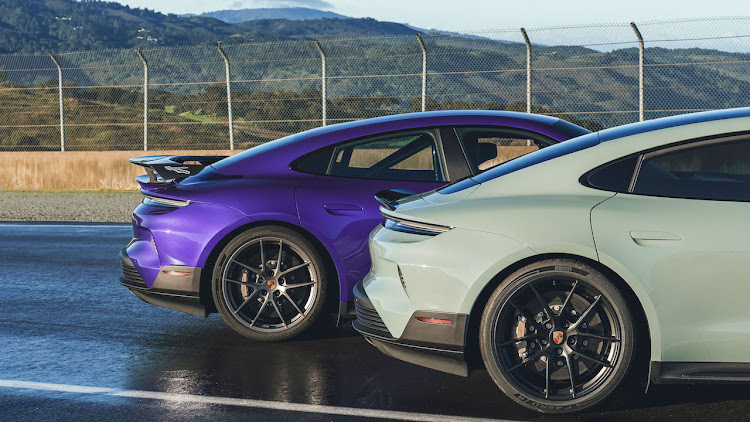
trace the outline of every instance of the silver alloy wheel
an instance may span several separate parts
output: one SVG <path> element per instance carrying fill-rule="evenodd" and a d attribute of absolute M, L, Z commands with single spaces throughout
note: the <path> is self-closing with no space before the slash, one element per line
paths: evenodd
<path fill-rule="evenodd" d="M 227 262 L 222 274 L 223 299 L 235 319 L 245 326 L 253 330 L 263 332 L 275 332 L 288 330 L 302 322 L 311 311 L 316 301 L 319 281 L 316 275 L 315 263 L 305 251 L 295 243 L 275 237 L 262 237 L 248 242 L 236 249 Z"/>

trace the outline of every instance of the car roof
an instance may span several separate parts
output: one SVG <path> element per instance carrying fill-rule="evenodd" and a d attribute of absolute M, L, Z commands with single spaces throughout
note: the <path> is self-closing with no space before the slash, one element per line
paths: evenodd
<path fill-rule="evenodd" d="M 358 128 L 373 125 L 381 125 L 385 123 L 401 123 L 405 126 L 411 123 L 414 127 L 424 124 L 428 126 L 434 125 L 424 122 L 436 119 L 442 120 L 444 124 L 452 124 L 466 120 L 487 119 L 487 123 L 496 123 L 496 119 L 520 119 L 550 126 L 561 120 L 557 117 L 519 112 L 490 110 L 443 110 L 441 111 L 414 112 L 364 119 L 311 129 L 307 132 L 309 137 L 323 135 L 342 130 Z"/>
<path fill-rule="evenodd" d="M 680 126 L 734 118 L 750 117 L 750 107 L 708 111 L 667 117 L 641 122 L 634 123 L 603 130 L 598 133 L 600 143 L 639 134 L 669 128 Z"/>

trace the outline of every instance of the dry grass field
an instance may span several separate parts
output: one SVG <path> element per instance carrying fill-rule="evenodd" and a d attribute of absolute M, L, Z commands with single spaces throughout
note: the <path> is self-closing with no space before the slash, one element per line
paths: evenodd
<path fill-rule="evenodd" d="M 145 155 L 230 155 L 241 151 L 173 151 L 134 151 L 60 152 L 0 152 L 0 190 L 29 191 L 135 190 L 139 187 L 133 178 L 145 173 L 142 167 L 128 163 L 128 158 Z"/>

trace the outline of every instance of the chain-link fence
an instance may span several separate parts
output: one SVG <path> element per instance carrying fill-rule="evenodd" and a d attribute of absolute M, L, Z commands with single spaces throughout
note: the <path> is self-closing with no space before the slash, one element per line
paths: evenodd
<path fill-rule="evenodd" d="M 680 113 L 750 105 L 750 17 L 707 19 L 468 32 L 464 35 L 433 33 L 420 35 L 290 41 L 270 43 L 75 52 L 32 55 L 0 55 L 0 151 L 91 150 L 241 149 L 321 125 L 412 111 L 474 108 L 531 112 L 558 116 L 593 130 Z"/>

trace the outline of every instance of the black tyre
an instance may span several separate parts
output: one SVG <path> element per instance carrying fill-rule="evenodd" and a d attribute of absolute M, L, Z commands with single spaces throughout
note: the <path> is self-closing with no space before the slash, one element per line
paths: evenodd
<path fill-rule="evenodd" d="M 495 383 L 510 397 L 525 407 L 548 413 L 574 412 L 594 406 L 613 392 L 621 383 L 630 366 L 635 346 L 633 319 L 624 298 L 613 284 L 601 273 L 585 263 L 573 260 L 553 259 L 538 262 L 524 267 L 507 277 L 492 294 L 483 312 L 480 328 L 480 349 L 484 363 Z"/>
<path fill-rule="evenodd" d="M 227 324 L 238 333 L 250 339 L 262 341 L 281 341 L 295 337 L 310 327 L 319 316 L 325 303 L 326 293 L 326 278 L 324 261 L 312 243 L 292 230 L 275 226 L 252 228 L 230 241 L 218 257 L 212 277 L 212 292 L 217 309 Z"/>

